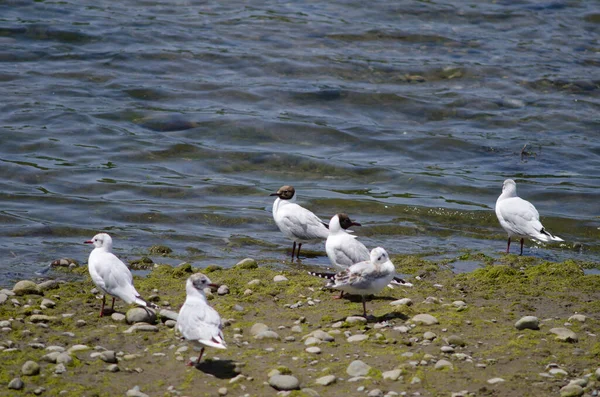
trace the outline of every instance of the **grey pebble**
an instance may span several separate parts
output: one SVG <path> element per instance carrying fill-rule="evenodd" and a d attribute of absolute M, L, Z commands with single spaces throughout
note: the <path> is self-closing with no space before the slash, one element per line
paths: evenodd
<path fill-rule="evenodd" d="M 394 381 L 398 380 L 401 376 L 403 372 L 401 369 L 393 369 L 395 370 L 386 371 L 382 373 L 382 376 L 384 380 L 389 380 Z"/>
<path fill-rule="evenodd" d="M 346 318 L 345 321 L 350 324 L 359 323 L 367 323 L 367 319 L 365 317 L 359 316 L 350 316 Z"/>
<path fill-rule="evenodd" d="M 120 370 L 117 364 L 111 364 L 106 367 L 106 371 L 114 373 L 115 372 L 119 372 Z"/>
<path fill-rule="evenodd" d="M 69 365 L 73 363 L 73 359 L 69 354 L 65 352 L 60 352 L 56 357 L 56 363 L 58 364 Z"/>
<path fill-rule="evenodd" d="M 229 294 L 230 291 L 228 286 L 226 285 L 220 285 L 217 291 L 217 294 L 220 295 L 225 295 Z"/>
<path fill-rule="evenodd" d="M 135 324 L 125 331 L 122 332 L 125 333 L 131 333 L 140 331 L 145 332 L 158 332 L 159 330 L 157 326 L 145 323 L 139 323 Z"/>
<path fill-rule="evenodd" d="M 131 389 L 126 392 L 126 396 L 129 397 L 149 397 L 148 395 L 142 392 L 141 393 L 140 387 L 136 385 Z"/>
<path fill-rule="evenodd" d="M 164 324 L 169 328 L 173 328 L 175 327 L 177 322 L 173 320 L 166 320 Z"/>
<path fill-rule="evenodd" d="M 18 296 L 30 294 L 42 295 L 42 291 L 38 285 L 32 281 L 28 280 L 23 280 L 16 283 L 13 288 L 13 293 Z"/>
<path fill-rule="evenodd" d="M 411 306 L 413 305 L 413 301 L 409 298 L 404 298 L 390 302 L 390 305 L 395 306 Z"/>
<path fill-rule="evenodd" d="M 102 352 L 99 356 L 99 358 L 103 361 L 107 363 L 117 363 L 117 359 L 116 354 L 115 352 L 111 350 L 109 350 Z"/>
<path fill-rule="evenodd" d="M 41 360 L 47 362 L 52 363 L 56 363 L 57 358 L 60 353 L 61 355 L 61 352 L 55 351 L 53 351 L 41 357 Z"/>
<path fill-rule="evenodd" d="M 336 376 L 334 375 L 326 375 L 315 380 L 315 382 L 317 385 L 326 386 L 330 385 L 336 382 Z"/>
<path fill-rule="evenodd" d="M 8 295 L 4 294 L 5 293 L 0 293 L 0 304 L 2 304 L 8 300 Z"/>
<path fill-rule="evenodd" d="M 126 315 L 125 315 L 121 313 L 115 312 L 111 314 L 111 319 L 116 322 L 123 323 L 127 322 L 126 321 Z"/>
<path fill-rule="evenodd" d="M 255 335 L 254 338 L 259 340 L 266 339 L 281 339 L 279 335 L 275 332 L 270 330 L 265 330 Z"/>
<path fill-rule="evenodd" d="M 159 316 L 164 320 L 162 321 L 166 321 L 166 319 L 170 320 L 177 321 L 178 317 L 178 313 L 174 311 L 166 309 L 161 309 L 159 312 Z"/>
<path fill-rule="evenodd" d="M 450 335 L 447 339 L 447 343 L 450 345 L 463 347 L 467 344 L 466 343 L 460 336 L 456 335 Z"/>
<path fill-rule="evenodd" d="M 54 308 L 56 305 L 56 303 L 50 299 L 44 298 L 41 303 L 41 307 L 44 308 Z"/>
<path fill-rule="evenodd" d="M 560 328 L 553 328 L 549 330 L 549 332 L 556 335 L 556 339 L 560 341 L 567 342 L 576 342 L 578 341 L 578 337 L 576 333 L 566 328 L 558 327 Z"/>
<path fill-rule="evenodd" d="M 539 330 L 539 320 L 537 317 L 533 316 L 524 316 L 515 323 L 515 328 L 519 330 L 529 329 L 534 330 Z"/>
<path fill-rule="evenodd" d="M 52 280 L 48 280 L 38 284 L 38 288 L 39 287 L 41 291 L 45 291 L 59 288 L 60 284 L 65 282 L 64 281 Z"/>
<path fill-rule="evenodd" d="M 264 331 L 270 330 L 270 329 L 266 324 L 260 323 L 257 323 L 253 324 L 249 331 L 250 335 L 255 336 Z"/>
<path fill-rule="evenodd" d="M 274 282 L 285 282 L 289 280 L 283 275 L 276 275 L 273 279 Z"/>
<path fill-rule="evenodd" d="M 371 368 L 371 367 L 362 361 L 360 360 L 353 360 L 347 368 L 346 371 L 347 374 L 353 377 L 362 376 L 364 376 L 368 374 Z"/>
<path fill-rule="evenodd" d="M 497 377 L 496 378 L 492 378 L 487 380 L 487 383 L 491 385 L 494 385 L 500 383 L 505 382 L 505 380 L 501 378 Z"/>
<path fill-rule="evenodd" d="M 383 397 L 384 395 L 383 391 L 379 389 L 373 389 L 366 395 L 369 397 Z"/>
<path fill-rule="evenodd" d="M 224 396 L 228 394 L 228 389 L 226 387 L 223 387 L 219 388 L 217 392 L 219 396 Z"/>
<path fill-rule="evenodd" d="M 308 353 L 313 354 L 319 354 L 321 353 L 321 349 L 319 347 L 315 346 L 311 346 L 307 348 L 304 350 Z"/>
<path fill-rule="evenodd" d="M 560 396 L 563 397 L 578 397 L 583 395 L 584 393 L 584 389 L 580 386 L 576 384 L 568 384 L 560 389 Z"/>
<path fill-rule="evenodd" d="M 154 309 L 137 307 L 136 308 L 132 308 L 127 311 L 126 316 L 126 320 L 128 324 L 133 324 L 142 322 L 150 324 L 154 324 L 156 321 L 156 313 Z"/>
<path fill-rule="evenodd" d="M 23 389 L 24 386 L 24 382 L 18 377 L 11 380 L 8 385 L 8 389 L 17 390 L 19 390 Z"/>
<path fill-rule="evenodd" d="M 416 314 L 411 320 L 411 321 L 416 323 L 420 323 L 424 325 L 431 325 L 438 324 L 439 322 L 436 317 L 433 316 L 429 314 Z"/>
<path fill-rule="evenodd" d="M 453 367 L 452 363 L 446 360 L 442 359 L 435 364 L 434 368 L 437 369 L 443 369 L 447 368 L 449 369 L 453 369 Z"/>
<path fill-rule="evenodd" d="M 363 334 L 356 334 L 358 335 L 353 335 L 347 338 L 347 342 L 351 343 L 355 343 L 364 341 L 370 338 L 368 337 L 370 336 Z"/>
<path fill-rule="evenodd" d="M 62 364 L 57 364 L 54 370 L 54 373 L 57 374 L 61 374 L 66 372 L 67 371 L 65 365 L 61 363 Z"/>
<path fill-rule="evenodd" d="M 299 388 L 300 384 L 299 380 L 295 377 L 291 375 L 275 375 L 270 377 L 268 382 L 270 386 L 271 386 L 277 390 L 281 390 L 285 391 L 290 390 L 294 390 Z"/>
<path fill-rule="evenodd" d="M 26 376 L 31 376 L 38 375 L 40 371 L 40 367 L 39 364 L 34 361 L 28 361 L 23 364 L 23 365 L 21 369 L 21 373 Z"/>
<path fill-rule="evenodd" d="M 585 322 L 587 318 L 585 315 L 580 314 L 576 314 L 569 317 L 568 321 L 571 322 L 576 322 L 574 321 L 581 322 Z"/>

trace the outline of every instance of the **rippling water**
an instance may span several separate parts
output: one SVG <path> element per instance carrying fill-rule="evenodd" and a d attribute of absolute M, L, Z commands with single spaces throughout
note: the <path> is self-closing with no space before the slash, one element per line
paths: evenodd
<path fill-rule="evenodd" d="M 271 193 L 284 184 L 295 185 L 300 202 L 325 219 L 343 210 L 365 225 L 355 231 L 368 246 L 382 245 L 392 253 L 459 255 L 462 249 L 473 249 L 497 256 L 505 247 L 505 236 L 492 211 L 504 179 L 516 178 L 521 196 L 535 203 L 547 228 L 567 241 L 568 245 L 537 248 L 528 243 L 526 253 L 553 260 L 575 259 L 598 262 L 600 255 L 600 157 L 599 120 L 600 11 L 592 1 L 408 1 L 400 2 L 326 1 L 206 1 L 0 1 L 0 177 L 0 243 L 3 253 L 0 265 L 0 285 L 44 270 L 52 259 L 69 256 L 85 262 L 90 248 L 80 243 L 100 230 L 114 235 L 117 254 L 127 260 L 141 256 L 151 244 L 164 243 L 175 249 L 174 261 L 191 258 L 197 267 L 212 263 L 229 266 L 244 257 L 284 259 L 288 246 L 271 219 Z M 328 264 L 325 255 L 309 255 L 303 263 Z M 305 247 L 324 252 L 319 244 Z"/>

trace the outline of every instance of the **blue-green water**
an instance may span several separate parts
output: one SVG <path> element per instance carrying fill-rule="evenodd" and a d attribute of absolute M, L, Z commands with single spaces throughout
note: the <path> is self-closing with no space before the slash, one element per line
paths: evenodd
<path fill-rule="evenodd" d="M 568 242 L 562 247 L 526 248 L 526 254 L 554 260 L 575 259 L 598 262 L 600 226 L 600 73 L 600 9 L 592 1 L 404 1 L 400 2 L 234 1 L 221 2 L 143 1 L 16 1 L 0 1 L 0 248 L 0 285 L 45 270 L 51 260 L 69 256 L 85 262 L 90 248 L 80 243 L 102 230 L 114 236 L 117 254 L 126 260 L 140 257 L 152 244 L 166 244 L 176 251 L 172 263 L 190 258 L 196 267 L 216 263 L 227 266 L 244 257 L 283 259 L 291 244 L 284 240 L 271 219 L 272 192 L 285 183 L 295 185 L 301 203 L 325 219 L 342 210 L 365 225 L 355 231 L 369 247 L 382 245 L 391 253 L 459 255 L 462 249 L 472 249 L 498 256 L 505 247 L 505 236 L 492 211 L 504 179 L 516 178 L 520 195 L 536 205 L 547 228 Z M 322 245 L 305 246 L 324 253 L 304 259 L 305 264 L 328 264 Z"/>

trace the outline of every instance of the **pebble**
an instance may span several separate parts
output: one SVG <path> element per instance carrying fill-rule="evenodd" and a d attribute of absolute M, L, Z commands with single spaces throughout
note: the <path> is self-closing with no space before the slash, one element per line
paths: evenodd
<path fill-rule="evenodd" d="M 42 291 L 38 285 L 32 281 L 28 280 L 23 280 L 16 283 L 13 288 L 13 293 L 18 296 L 30 294 L 42 295 Z"/>
<path fill-rule="evenodd" d="M 382 391 L 379 389 L 373 389 L 366 395 L 369 397 L 383 397 L 384 395 L 383 391 Z"/>
<path fill-rule="evenodd" d="M 254 259 L 250 258 L 245 258 L 239 262 L 234 266 L 243 269 L 254 269 L 258 268 L 258 264 L 257 263 Z"/>
<path fill-rule="evenodd" d="M 62 259 L 58 259 L 51 262 L 51 266 L 54 267 L 76 267 L 78 266 L 78 262 L 74 259 L 70 258 L 60 258 Z"/>
<path fill-rule="evenodd" d="M 372 368 L 361 360 L 353 360 L 349 365 L 346 370 L 347 374 L 353 377 L 362 376 L 366 376 Z"/>
<path fill-rule="evenodd" d="M 166 320 L 164 324 L 169 328 L 174 328 L 176 326 L 177 322 L 173 320 Z"/>
<path fill-rule="evenodd" d="M 326 386 L 330 385 L 336 382 L 336 378 L 337 379 L 335 375 L 326 375 L 315 380 L 315 382 L 317 385 Z"/>
<path fill-rule="evenodd" d="M 576 314 L 569 317 L 568 321 L 571 322 L 576 322 L 574 321 L 581 322 L 585 322 L 587 318 L 585 315 L 580 314 Z"/>
<path fill-rule="evenodd" d="M 34 361 L 28 361 L 23 364 L 23 365 L 21 369 L 22 374 L 26 376 L 31 376 L 38 375 L 40 372 L 40 368 L 39 364 Z"/>
<path fill-rule="evenodd" d="M 367 319 L 365 317 L 359 316 L 350 316 L 345 319 L 345 320 L 348 324 L 363 323 L 367 323 Z"/>
<path fill-rule="evenodd" d="M 0 293 L 0 304 L 2 304 L 8 300 L 8 295 L 4 294 L 5 293 Z"/>
<path fill-rule="evenodd" d="M 312 346 L 307 348 L 306 347 L 305 351 L 312 354 L 319 354 L 321 353 L 321 349 L 319 347 L 315 346 Z"/>
<path fill-rule="evenodd" d="M 61 354 L 60 352 L 56 351 L 52 352 L 51 352 L 41 357 L 41 360 L 47 362 L 52 363 L 56 363 L 57 358 L 59 354 Z"/>
<path fill-rule="evenodd" d="M 149 397 L 148 395 L 142 392 L 141 393 L 140 387 L 136 385 L 131 389 L 126 392 L 126 396 L 129 397 Z"/>
<path fill-rule="evenodd" d="M 497 377 L 498 378 L 492 378 L 487 380 L 487 383 L 491 385 L 494 385 L 500 383 L 505 382 L 505 380 L 501 378 Z"/>
<path fill-rule="evenodd" d="M 58 364 L 69 365 L 73 363 L 73 359 L 69 354 L 65 352 L 60 352 L 56 357 L 56 361 L 54 361 Z"/>
<path fill-rule="evenodd" d="M 13 378 L 9 383 L 8 385 L 8 389 L 16 390 L 20 390 L 23 389 L 24 385 L 24 383 L 18 376 L 17 378 Z"/>
<path fill-rule="evenodd" d="M 60 284 L 61 283 L 65 283 L 62 281 L 60 282 L 56 280 L 48 280 L 38 284 L 38 288 L 39 287 L 41 291 L 45 291 L 59 288 Z"/>
<path fill-rule="evenodd" d="M 229 390 L 225 387 L 220 387 L 222 388 L 219 388 L 217 392 L 219 394 L 217 395 L 223 396 L 227 395 L 228 391 Z"/>
<path fill-rule="evenodd" d="M 332 335 L 324 331 L 320 330 L 315 330 L 305 336 L 304 338 L 308 337 L 312 337 L 317 339 L 321 341 L 329 342 L 333 342 L 335 339 Z"/>
<path fill-rule="evenodd" d="M 566 328 L 558 327 L 560 328 L 553 328 L 548 331 L 556 335 L 556 340 L 562 341 L 565 342 L 577 342 L 578 340 L 576 333 Z"/>
<path fill-rule="evenodd" d="M 421 383 L 421 379 L 420 378 L 415 376 L 415 377 L 412 378 L 410 383 L 413 384 L 417 384 Z"/>
<path fill-rule="evenodd" d="M 599 380 L 600 382 L 600 366 L 595 372 L 596 380 Z"/>
<path fill-rule="evenodd" d="M 395 370 L 386 371 L 382 373 L 382 376 L 384 380 L 389 380 L 394 381 L 398 380 L 401 376 L 403 372 L 403 370 L 399 369 L 393 369 Z"/>
<path fill-rule="evenodd" d="M 451 346 L 443 346 L 439 349 L 444 353 L 454 353 L 455 349 Z"/>
<path fill-rule="evenodd" d="M 425 325 L 432 325 L 437 324 L 440 322 L 435 317 L 429 314 L 419 314 L 414 316 L 411 320 L 413 322 L 417 323 L 421 323 Z"/>
<path fill-rule="evenodd" d="M 46 347 L 46 350 L 50 352 L 64 352 L 66 349 L 64 347 L 55 345 L 51 345 L 51 346 Z"/>
<path fill-rule="evenodd" d="M 259 340 L 266 339 L 281 339 L 281 337 L 275 332 L 271 330 L 265 330 L 255 335 L 254 338 Z"/>
<path fill-rule="evenodd" d="M 539 320 L 537 317 L 533 316 L 524 316 L 515 323 L 515 328 L 519 330 L 529 329 L 534 330 L 539 330 Z"/>
<path fill-rule="evenodd" d="M 123 323 L 127 322 L 126 321 L 126 315 L 120 313 L 115 312 L 111 314 L 111 319 L 116 322 Z"/>
<path fill-rule="evenodd" d="M 305 345 L 307 346 L 314 345 L 322 343 L 322 341 L 321 340 L 311 336 L 309 336 L 309 337 L 305 339 L 304 344 Z"/>
<path fill-rule="evenodd" d="M 351 343 L 355 343 L 364 341 L 370 338 L 368 337 L 370 336 L 363 334 L 359 334 L 357 335 L 353 335 L 348 338 L 347 337 L 347 342 Z"/>
<path fill-rule="evenodd" d="M 230 379 L 229 382 L 231 384 L 233 384 L 243 380 L 247 378 L 242 374 L 240 374 Z"/>
<path fill-rule="evenodd" d="M 580 386 L 576 384 L 568 384 L 560 389 L 560 396 L 563 397 L 578 397 L 583 395 L 584 393 L 584 389 Z"/>
<path fill-rule="evenodd" d="M 451 370 L 453 369 L 453 367 L 452 363 L 446 360 L 442 359 L 435 364 L 434 368 L 437 369 L 443 369 L 447 368 Z"/>
<path fill-rule="evenodd" d="M 111 350 L 109 350 L 102 352 L 99 356 L 99 358 L 103 361 L 107 363 L 117 363 L 117 359 L 116 354 L 115 352 Z"/>
<path fill-rule="evenodd" d="M 289 280 L 283 275 L 276 275 L 273 279 L 274 282 L 285 282 Z"/>
<path fill-rule="evenodd" d="M 410 328 L 406 326 L 397 326 L 392 329 L 401 333 L 408 333 L 410 330 Z"/>
<path fill-rule="evenodd" d="M 434 340 L 437 336 L 436 334 L 430 331 L 428 331 L 423 334 L 423 338 L 426 340 Z"/>
<path fill-rule="evenodd" d="M 266 324 L 260 323 L 256 323 L 254 324 L 253 324 L 249 331 L 250 335 L 255 336 L 260 333 L 264 331 L 270 330 L 270 329 Z"/>
<path fill-rule="evenodd" d="M 254 279 L 250 281 L 246 284 L 249 286 L 251 286 L 260 285 L 262 283 L 260 279 Z"/>
<path fill-rule="evenodd" d="M 50 299 L 44 298 L 41 303 L 41 305 L 40 305 L 42 309 L 47 308 L 54 308 L 56 305 L 56 303 Z"/>
<path fill-rule="evenodd" d="M 156 313 L 154 309 L 137 307 L 136 308 L 132 308 L 127 311 L 126 316 L 126 320 L 128 324 L 133 324 L 142 322 L 150 324 L 154 324 L 156 321 Z"/>
<path fill-rule="evenodd" d="M 39 387 L 35 389 L 34 388 L 33 393 L 36 395 L 41 395 L 46 389 L 43 387 Z"/>
<path fill-rule="evenodd" d="M 150 332 L 158 332 L 159 330 L 157 326 L 145 323 L 139 323 L 135 324 L 125 331 L 122 332 L 125 333 L 131 333 L 139 331 Z"/>
<path fill-rule="evenodd" d="M 38 314 L 34 314 L 29 317 L 30 321 L 34 323 L 46 322 L 55 321 L 59 319 L 58 317 Z"/>
<path fill-rule="evenodd" d="M 106 371 L 114 373 L 117 372 L 121 371 L 120 370 L 117 364 L 111 364 L 106 367 Z"/>
<path fill-rule="evenodd" d="M 67 371 L 65 365 L 61 363 L 62 364 L 57 364 L 54 371 L 55 374 L 61 374 L 66 372 Z"/>
<path fill-rule="evenodd" d="M 463 347 L 467 344 L 466 343 L 460 336 L 456 335 L 452 335 L 447 338 L 447 343 L 450 345 Z"/>
<path fill-rule="evenodd" d="M 390 305 L 395 306 L 411 306 L 413 305 L 413 301 L 409 298 L 404 298 L 390 302 Z"/>
<path fill-rule="evenodd" d="M 217 294 L 220 295 L 220 296 L 229 294 L 230 291 L 228 286 L 226 285 L 220 285 L 217 291 Z"/>
<path fill-rule="evenodd" d="M 178 313 L 174 311 L 165 309 L 161 309 L 159 312 L 159 316 L 165 321 L 165 319 L 174 320 L 172 321 L 177 321 L 178 317 Z"/>
<path fill-rule="evenodd" d="M 554 376 L 558 376 L 556 375 L 563 376 L 568 376 L 568 372 L 563 369 L 559 368 L 552 368 L 547 372 L 550 374 Z"/>
<path fill-rule="evenodd" d="M 271 386 L 277 390 L 292 390 L 299 389 L 300 384 L 299 380 L 295 377 L 291 375 L 279 375 L 279 374 L 270 377 L 268 382 L 270 386 Z"/>

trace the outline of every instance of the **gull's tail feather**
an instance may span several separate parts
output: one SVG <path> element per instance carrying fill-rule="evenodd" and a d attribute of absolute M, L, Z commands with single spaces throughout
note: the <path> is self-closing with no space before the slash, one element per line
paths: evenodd
<path fill-rule="evenodd" d="M 413 287 L 413 284 L 409 282 L 408 282 L 403 279 L 399 277 L 395 276 L 392 280 L 388 285 L 389 288 L 393 289 L 395 284 L 396 285 L 397 285 L 405 287 Z"/>
<path fill-rule="evenodd" d="M 159 306 L 142 298 L 141 296 L 136 296 L 134 303 L 140 306 L 147 307 L 154 309 L 159 309 Z"/>
<path fill-rule="evenodd" d="M 322 272 L 310 272 L 309 270 L 308 274 L 318 277 L 330 280 L 334 280 L 335 274 L 336 273 Z"/>
<path fill-rule="evenodd" d="M 211 347 L 222 349 L 227 349 L 227 346 L 223 338 L 222 338 L 220 334 L 219 336 L 214 336 L 209 340 L 198 340 L 198 342 Z"/>
<path fill-rule="evenodd" d="M 537 238 L 542 241 L 547 242 L 554 241 L 561 242 L 559 241 L 564 241 L 563 239 L 557 236 L 552 235 L 542 227 L 540 231 L 540 235 Z"/>

